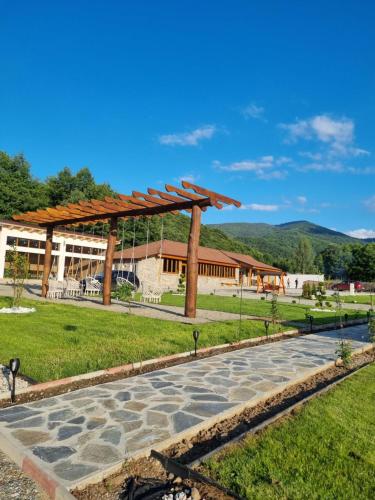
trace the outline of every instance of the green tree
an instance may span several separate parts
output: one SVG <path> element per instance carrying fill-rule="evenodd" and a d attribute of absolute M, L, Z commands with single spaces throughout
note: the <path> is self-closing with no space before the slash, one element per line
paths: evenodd
<path fill-rule="evenodd" d="M 295 262 L 295 271 L 303 273 L 312 273 L 316 271 L 314 263 L 314 252 L 310 241 L 308 238 L 302 237 L 299 241 L 295 254 L 294 258 Z"/>
<path fill-rule="evenodd" d="M 78 171 L 75 176 L 70 169 L 66 167 L 57 174 L 46 179 L 46 187 L 49 198 L 50 206 L 63 205 L 70 203 L 76 203 L 80 200 L 91 199 L 102 199 L 106 196 L 114 196 L 115 193 L 108 184 L 96 184 L 95 180 L 89 169 L 86 167 Z"/>
<path fill-rule="evenodd" d="M 375 243 L 367 243 L 369 244 L 355 246 L 353 249 L 353 256 L 349 266 L 348 267 L 348 272 L 349 276 L 352 280 L 375 281 Z"/>
<path fill-rule="evenodd" d="M 30 166 L 23 156 L 20 154 L 12 157 L 4 152 L 0 152 L 0 218 L 10 218 L 13 214 L 37 209 L 48 206 L 48 197 L 46 191 L 45 186 L 31 175 L 30 170 Z"/>

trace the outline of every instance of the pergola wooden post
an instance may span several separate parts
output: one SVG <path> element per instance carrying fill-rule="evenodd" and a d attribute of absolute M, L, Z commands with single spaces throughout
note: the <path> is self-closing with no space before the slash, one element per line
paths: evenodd
<path fill-rule="evenodd" d="M 167 184 L 165 188 L 167 192 L 149 188 L 147 193 L 133 191 L 131 195 L 125 195 L 119 194 L 115 197 L 107 197 L 103 200 L 82 200 L 77 203 L 49 208 L 13 215 L 14 220 L 32 223 L 47 228 L 47 237 L 42 285 L 42 297 L 46 296 L 48 289 L 48 280 L 52 263 L 52 239 L 54 227 L 92 224 L 101 221 L 110 221 L 110 228 L 106 253 L 103 289 L 103 304 L 108 306 L 111 302 L 111 288 L 113 259 L 117 238 L 118 219 L 127 219 L 157 215 L 162 216 L 167 213 L 178 215 L 182 209 L 192 213 L 191 224 L 188 247 L 187 266 L 187 289 L 185 307 L 185 315 L 194 319 L 196 312 L 197 286 L 198 274 L 198 250 L 201 220 L 201 211 L 205 211 L 209 207 L 215 207 L 221 210 L 225 204 L 240 207 L 241 202 L 183 180 L 182 185 L 183 189 Z"/>
<path fill-rule="evenodd" d="M 53 236 L 53 226 L 49 225 L 46 228 L 46 241 L 44 258 L 44 262 L 42 282 L 42 297 L 46 298 L 48 290 L 48 281 L 52 265 L 52 258 Z"/>
<path fill-rule="evenodd" d="M 198 251 L 200 235 L 201 219 L 201 208 L 195 204 L 192 209 L 190 229 L 187 253 L 187 268 L 186 285 L 185 308 L 185 316 L 191 318 L 196 318 L 197 287 L 198 279 Z"/>
<path fill-rule="evenodd" d="M 112 274 L 113 258 L 115 250 L 117 238 L 118 221 L 117 217 L 112 217 L 110 220 L 110 228 L 108 236 L 106 254 L 104 271 L 103 290 L 103 305 L 111 305 L 111 296 Z"/>

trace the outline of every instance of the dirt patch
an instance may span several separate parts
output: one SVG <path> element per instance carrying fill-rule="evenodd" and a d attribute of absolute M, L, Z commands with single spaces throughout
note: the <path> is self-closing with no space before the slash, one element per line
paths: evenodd
<path fill-rule="evenodd" d="M 278 394 L 262 402 L 251 408 L 246 409 L 240 414 L 216 424 L 207 430 L 201 431 L 193 438 L 189 440 L 185 439 L 163 451 L 163 454 L 176 459 L 181 463 L 188 464 L 198 459 L 207 453 L 222 445 L 285 409 L 351 372 L 367 364 L 375 361 L 375 349 L 365 353 L 354 356 L 350 370 L 340 367 L 333 367 L 311 377 L 305 381 L 290 387 Z M 126 497 L 121 494 L 123 485 L 130 477 L 145 477 L 168 481 L 168 475 L 158 461 L 150 457 L 126 462 L 121 471 L 107 478 L 100 483 L 89 486 L 80 491 L 76 490 L 71 493 L 79 500 L 92 500 L 100 498 L 106 500 L 117 500 Z M 213 487 L 189 480 L 188 486 L 197 488 L 202 498 L 209 500 L 224 500 L 232 498 Z"/>

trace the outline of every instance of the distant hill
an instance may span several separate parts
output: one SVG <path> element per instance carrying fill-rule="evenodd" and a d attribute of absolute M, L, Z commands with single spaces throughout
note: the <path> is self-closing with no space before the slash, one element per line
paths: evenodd
<path fill-rule="evenodd" d="M 310 240 L 315 252 L 319 252 L 331 244 L 341 244 L 366 243 L 366 241 L 351 237 L 343 233 L 326 228 L 307 221 L 295 221 L 282 224 L 274 225 L 263 223 L 235 223 L 213 224 L 208 227 L 219 229 L 232 238 L 239 240 L 265 254 L 268 261 L 276 259 L 291 258 L 299 241 L 302 236 L 306 237 Z"/>

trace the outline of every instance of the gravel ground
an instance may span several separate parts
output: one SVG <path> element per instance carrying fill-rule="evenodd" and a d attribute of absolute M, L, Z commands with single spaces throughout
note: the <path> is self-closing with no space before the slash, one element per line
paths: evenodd
<path fill-rule="evenodd" d="M 0 394 L 3 392 L 9 392 L 10 390 L 10 385 L 12 382 L 12 376 L 8 368 L 0 364 Z M 27 387 L 29 384 L 27 381 L 17 376 L 16 381 L 16 391 Z"/>
<path fill-rule="evenodd" d="M 4 454 L 0 452 L 0 500 L 8 500 L 12 499 L 21 500 L 47 500 L 47 497 L 28 476 L 24 475 L 16 464 L 9 460 Z"/>

